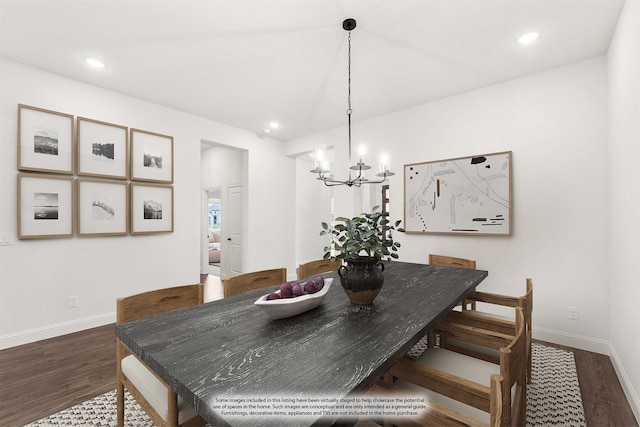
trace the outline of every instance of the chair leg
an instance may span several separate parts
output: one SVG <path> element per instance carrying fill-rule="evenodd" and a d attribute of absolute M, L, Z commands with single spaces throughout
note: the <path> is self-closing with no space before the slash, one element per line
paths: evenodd
<path fill-rule="evenodd" d="M 117 427 L 124 427 L 124 385 L 118 380 L 116 391 L 117 397 Z"/>
<path fill-rule="evenodd" d="M 439 345 L 438 337 L 435 332 L 431 331 L 429 331 L 428 334 L 427 344 L 428 348 L 433 348 Z"/>
<path fill-rule="evenodd" d="M 530 329 L 526 332 L 528 333 L 527 342 L 527 367 L 526 380 L 527 384 L 531 384 L 531 380 L 532 358 L 532 353 L 531 338 L 532 340 L 531 333 L 531 329 Z"/>
<path fill-rule="evenodd" d="M 168 388 L 168 413 L 167 418 L 168 416 L 167 425 L 173 427 L 178 426 L 178 415 L 177 396 L 176 392 L 172 389 Z"/>
<path fill-rule="evenodd" d="M 125 353 L 124 344 L 118 340 L 116 343 L 116 358 L 117 362 L 116 371 L 117 388 L 116 386 L 117 404 L 117 427 L 124 427 L 124 385 L 122 381 L 122 372 L 121 363 Z"/>
<path fill-rule="evenodd" d="M 394 382 L 394 376 L 388 373 L 384 373 L 382 378 L 383 382 L 387 384 L 392 385 Z"/>

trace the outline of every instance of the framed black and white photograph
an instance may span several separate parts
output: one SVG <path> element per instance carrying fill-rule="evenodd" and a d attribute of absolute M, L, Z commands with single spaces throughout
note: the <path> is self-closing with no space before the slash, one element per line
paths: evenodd
<path fill-rule="evenodd" d="M 511 184 L 512 168 L 511 151 L 493 153 L 410 164 L 404 165 L 404 225 L 407 233 L 435 234 L 511 235 Z"/>
<path fill-rule="evenodd" d="M 77 171 L 78 175 L 82 175 L 126 179 L 128 174 L 128 128 L 124 126 L 103 122 L 82 117 L 77 118 L 77 160 L 78 166 Z"/>
<path fill-rule="evenodd" d="M 144 234 L 168 232 L 173 232 L 173 186 L 167 186 L 148 184 L 139 184 L 131 183 L 131 234 Z"/>
<path fill-rule="evenodd" d="M 128 186 L 127 182 L 90 179 L 78 179 L 77 191 L 78 197 L 78 236 L 107 236 L 126 235 L 128 231 Z"/>
<path fill-rule="evenodd" d="M 72 174 L 74 165 L 73 123 L 74 116 L 72 115 L 30 106 L 18 104 L 18 169 L 22 170 Z"/>
<path fill-rule="evenodd" d="M 18 173 L 18 239 L 28 239 L 62 237 L 72 237 L 74 221 L 74 200 L 73 177 L 44 174 L 32 174 Z"/>
<path fill-rule="evenodd" d="M 173 183 L 173 137 L 136 129 L 130 129 L 131 153 L 131 180 L 150 181 L 161 183 Z"/>

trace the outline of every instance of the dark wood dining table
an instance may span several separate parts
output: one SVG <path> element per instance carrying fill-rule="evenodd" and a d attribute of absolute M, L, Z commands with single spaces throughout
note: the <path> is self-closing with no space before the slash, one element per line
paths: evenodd
<path fill-rule="evenodd" d="M 324 274 L 335 280 L 321 305 L 297 316 L 273 321 L 258 307 L 253 304 L 259 297 L 277 288 L 266 288 L 192 307 L 117 325 L 116 334 L 129 348 L 206 420 L 212 425 L 290 426 L 297 425 L 330 425 L 334 421 L 330 416 L 290 417 L 248 417 L 221 410 L 225 398 L 249 396 L 257 401 L 279 396 L 291 399 L 312 396 L 329 396 L 339 399 L 365 391 L 386 371 L 409 350 L 448 312 L 489 274 L 484 271 L 394 261 L 386 263 L 384 286 L 371 306 L 352 305 L 341 287 L 337 273 Z"/>

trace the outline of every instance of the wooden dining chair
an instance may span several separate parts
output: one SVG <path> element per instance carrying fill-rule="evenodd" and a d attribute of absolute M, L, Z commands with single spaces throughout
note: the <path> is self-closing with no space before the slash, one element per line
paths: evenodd
<path fill-rule="evenodd" d="M 428 407 L 418 420 L 385 420 L 385 426 L 394 423 L 401 425 L 411 425 L 410 421 L 418 425 L 457 425 L 507 427 L 524 425 L 526 417 L 526 342 L 523 311 L 519 306 L 516 310 L 516 334 L 508 343 L 500 348 L 500 364 L 496 364 L 438 347 L 430 349 L 414 361 L 404 358 L 395 364 L 384 376 L 384 380 L 372 387 L 369 394 L 378 395 L 386 393 L 419 395 L 425 397 Z M 494 340 L 493 335 L 481 329 L 469 329 L 464 338 L 472 342 L 484 343 Z"/>
<path fill-rule="evenodd" d="M 476 261 L 474 260 L 435 254 L 429 254 L 428 259 L 430 265 L 436 265 L 460 268 L 472 269 L 476 269 Z M 471 309 L 475 309 L 476 305 L 474 301 L 465 300 L 458 305 L 463 309 L 461 310 L 466 310 L 470 305 Z"/>
<path fill-rule="evenodd" d="M 278 268 L 276 269 L 272 269 L 240 274 L 223 280 L 223 289 L 225 298 L 244 293 L 256 289 L 283 284 L 286 282 L 286 268 Z"/>
<path fill-rule="evenodd" d="M 478 328 L 495 333 L 497 337 L 501 337 L 503 343 L 512 339 L 516 332 L 515 314 L 506 316 L 476 309 L 460 312 L 452 311 L 445 316 L 444 320 L 431 330 L 436 334 L 440 347 L 486 360 L 495 363 L 499 363 L 499 349 L 501 345 L 495 340 L 484 345 L 480 345 L 466 342 L 459 337 L 464 335 L 467 328 Z M 531 382 L 532 356 L 532 319 L 533 297 L 533 279 L 526 278 L 526 293 L 519 297 L 476 291 L 472 292 L 466 299 L 470 301 L 513 308 L 520 308 L 523 313 L 525 328 L 527 359 L 527 382 Z"/>
<path fill-rule="evenodd" d="M 124 389 L 126 388 L 148 415 L 156 426 L 203 426 L 207 423 L 182 398 L 178 397 L 175 391 L 165 383 L 137 357 L 133 355 L 121 340 L 116 339 L 117 367 L 117 422 L 119 427 L 124 425 L 125 404 L 124 399 Z M 123 298 L 117 299 L 117 324 L 135 320 L 153 315 L 196 305 L 203 304 L 204 284 L 194 284 L 150 291 Z"/>
<path fill-rule="evenodd" d="M 476 261 L 474 260 L 467 259 L 448 256 L 433 254 L 429 254 L 429 264 L 434 265 L 448 266 L 453 267 L 471 269 L 476 269 Z"/>
<path fill-rule="evenodd" d="M 334 261 L 329 260 L 331 259 L 322 259 L 300 264 L 297 270 L 297 276 L 299 280 L 300 280 L 324 273 L 337 271 L 342 264 L 340 260 Z"/>

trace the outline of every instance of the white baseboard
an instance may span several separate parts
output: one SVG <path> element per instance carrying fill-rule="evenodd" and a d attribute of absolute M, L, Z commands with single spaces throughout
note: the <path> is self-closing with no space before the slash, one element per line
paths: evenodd
<path fill-rule="evenodd" d="M 640 420 L 640 398 L 632 386 L 631 381 L 626 372 L 612 344 L 610 346 L 610 358 L 622 387 L 636 419 L 636 420 Z"/>
<path fill-rule="evenodd" d="M 540 340 L 593 352 L 601 354 L 609 355 L 610 349 L 610 342 L 606 340 L 598 339 L 579 335 L 571 334 L 555 330 L 537 327 L 532 327 L 532 338 Z"/>
<path fill-rule="evenodd" d="M 80 331 L 106 325 L 115 322 L 116 316 L 114 312 L 104 314 L 62 323 L 47 326 L 0 336 L 0 349 L 4 349 L 34 342 Z"/>

